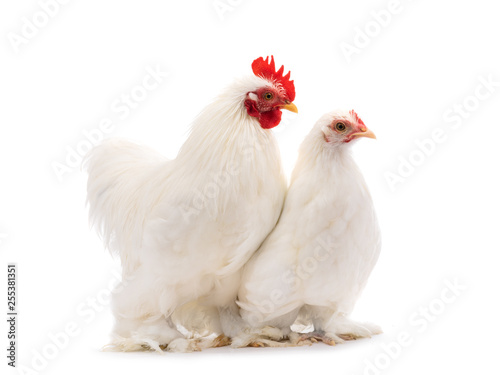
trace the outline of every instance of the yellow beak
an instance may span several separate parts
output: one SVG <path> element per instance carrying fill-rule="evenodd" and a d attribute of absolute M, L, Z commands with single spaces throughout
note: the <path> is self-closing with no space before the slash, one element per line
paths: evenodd
<path fill-rule="evenodd" d="M 285 109 L 292 112 L 297 113 L 298 113 L 298 110 L 295 104 L 291 103 L 288 104 L 280 106 L 282 107 L 280 108 Z"/>
<path fill-rule="evenodd" d="M 351 135 L 351 138 L 367 137 L 368 138 L 376 139 L 376 137 L 374 133 L 370 130 L 366 128 L 362 128 L 360 132 L 355 133 Z"/>

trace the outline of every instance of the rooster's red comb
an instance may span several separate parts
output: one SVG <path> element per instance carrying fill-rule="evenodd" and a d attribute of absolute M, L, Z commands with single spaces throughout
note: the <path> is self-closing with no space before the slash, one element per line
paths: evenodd
<path fill-rule="evenodd" d="M 291 101 L 293 101 L 295 97 L 295 92 L 294 81 L 289 79 L 290 77 L 290 72 L 283 77 L 284 67 L 283 65 L 277 72 L 275 68 L 274 58 L 272 55 L 269 63 L 268 61 L 270 57 L 266 57 L 265 61 L 262 57 L 260 57 L 252 62 L 252 69 L 255 75 L 278 83 L 285 89 L 287 97 Z"/>
<path fill-rule="evenodd" d="M 354 110 L 350 110 L 350 112 L 349 112 L 351 116 L 355 119 L 357 123 L 361 125 L 365 125 L 364 123 L 358 115 Z"/>

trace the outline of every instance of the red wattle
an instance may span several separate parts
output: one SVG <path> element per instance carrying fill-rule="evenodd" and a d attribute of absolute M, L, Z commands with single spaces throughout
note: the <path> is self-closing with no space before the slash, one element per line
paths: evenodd
<path fill-rule="evenodd" d="M 244 103 L 247 110 L 247 112 L 250 116 L 258 118 L 258 120 L 262 128 L 266 129 L 270 129 L 277 126 L 280 123 L 282 114 L 281 110 L 278 108 L 273 109 L 269 111 L 263 112 L 259 112 L 256 106 L 256 102 L 252 100 L 247 99 Z"/>
<path fill-rule="evenodd" d="M 273 110 L 265 112 L 260 113 L 259 123 L 260 122 L 262 128 L 266 129 L 270 129 L 275 127 L 280 124 L 282 113 L 280 109 L 273 109 Z"/>

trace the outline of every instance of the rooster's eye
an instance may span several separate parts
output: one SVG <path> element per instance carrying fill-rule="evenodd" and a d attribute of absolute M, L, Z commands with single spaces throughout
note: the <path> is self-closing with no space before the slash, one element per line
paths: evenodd
<path fill-rule="evenodd" d="M 336 130 L 340 132 L 344 132 L 346 129 L 346 125 L 344 123 L 340 122 L 338 122 L 335 126 Z"/>
<path fill-rule="evenodd" d="M 263 96 L 265 100 L 269 100 L 273 99 L 273 94 L 270 92 L 266 92 Z"/>

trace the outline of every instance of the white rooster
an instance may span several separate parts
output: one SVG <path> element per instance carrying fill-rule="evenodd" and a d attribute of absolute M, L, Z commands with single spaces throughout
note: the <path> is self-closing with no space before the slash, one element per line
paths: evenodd
<path fill-rule="evenodd" d="M 336 111 L 325 115 L 318 121 L 302 144 L 279 223 L 245 267 L 238 296 L 241 315 L 247 326 L 246 330 L 233 340 L 233 346 L 260 345 L 281 346 L 272 340 L 278 341 L 288 336 L 293 345 L 303 341 L 322 341 L 331 345 L 349 338 L 368 337 L 381 332 L 377 326 L 367 323 L 356 323 L 348 317 L 365 285 L 379 255 L 381 244 L 379 229 L 371 197 L 364 180 L 351 155 L 352 141 L 361 137 L 375 138 L 354 111 Z M 313 333 L 298 335 L 290 330 L 297 317 L 315 327 Z"/>
<path fill-rule="evenodd" d="M 280 123 L 282 109 L 298 112 L 294 103 L 295 89 L 289 73 L 283 77 L 283 67 L 276 73 L 273 56 L 270 61 L 259 58 L 251 64 L 254 74 L 234 82 L 194 120 L 190 134 L 174 160 L 168 160 L 151 149 L 122 140 L 110 140 L 92 150 L 87 159 L 89 217 L 109 248 L 120 256 L 124 279 L 113 295 L 112 308 L 116 321 L 111 345 L 114 349 L 128 351 L 145 349 L 183 351 L 197 349 L 178 330 L 172 319 L 172 313 L 190 329 L 212 324 L 211 330 L 222 332 L 225 328 L 220 326 L 218 312 L 234 311 L 241 269 L 276 224 L 282 208 L 286 187 L 279 151 L 271 129 Z M 205 310 L 199 313 L 201 305 Z"/>

